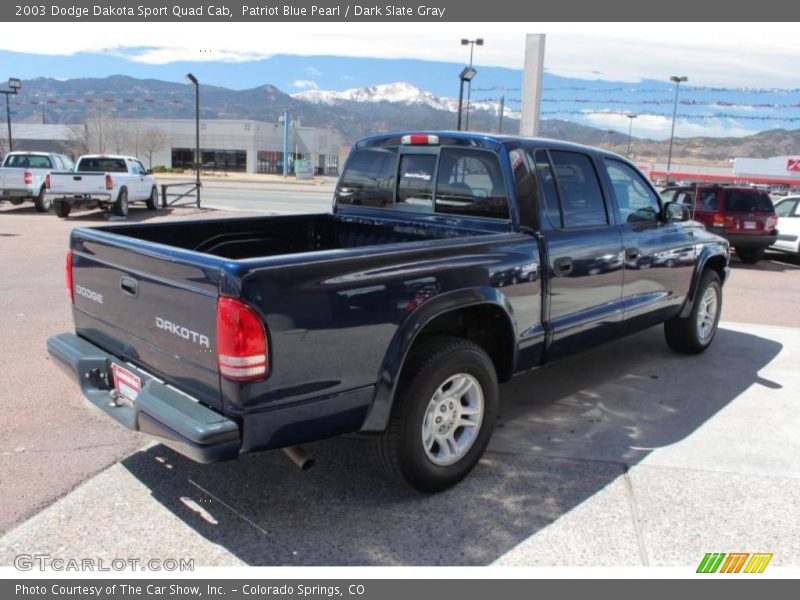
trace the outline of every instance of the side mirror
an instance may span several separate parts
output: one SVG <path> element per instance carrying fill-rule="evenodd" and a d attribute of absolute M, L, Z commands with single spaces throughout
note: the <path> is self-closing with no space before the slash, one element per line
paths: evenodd
<path fill-rule="evenodd" d="M 663 209 L 665 222 L 684 222 L 690 220 L 691 216 L 687 206 L 673 201 L 670 201 L 665 204 Z"/>
<path fill-rule="evenodd" d="M 151 175 L 153 174 L 153 170 L 151 169 L 147 169 L 146 171 L 146 175 Z"/>

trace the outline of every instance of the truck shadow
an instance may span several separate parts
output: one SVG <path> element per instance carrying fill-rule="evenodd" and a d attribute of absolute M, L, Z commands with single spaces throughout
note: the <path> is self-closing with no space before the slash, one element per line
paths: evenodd
<path fill-rule="evenodd" d="M 686 357 L 671 353 L 664 343 L 660 326 L 518 377 L 501 388 L 501 415 L 489 450 L 474 472 L 456 488 L 434 496 L 420 495 L 386 478 L 371 450 L 370 439 L 348 436 L 307 445 L 317 462 L 313 469 L 301 473 L 280 451 L 248 456 L 229 464 L 199 465 L 158 444 L 124 459 L 124 467 L 150 489 L 154 498 L 199 534 L 251 565 L 487 565 L 613 482 L 656 449 L 682 441 L 753 384 L 779 389 L 781 384 L 761 379 L 757 373 L 781 351 L 781 344 L 753 335 L 721 329 L 714 347 L 700 357 Z"/>

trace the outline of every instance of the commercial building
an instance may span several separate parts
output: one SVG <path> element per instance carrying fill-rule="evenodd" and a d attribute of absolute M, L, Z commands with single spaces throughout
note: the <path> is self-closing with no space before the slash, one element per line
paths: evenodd
<path fill-rule="evenodd" d="M 731 166 L 725 167 L 698 166 L 672 163 L 669 176 L 670 181 L 685 183 L 724 183 L 744 185 L 752 185 L 790 189 L 800 189 L 800 154 L 765 158 L 747 158 L 739 157 L 732 159 Z M 651 180 L 659 184 L 664 183 L 667 177 L 667 164 L 643 164 L 639 166 L 647 172 Z"/>
<path fill-rule="evenodd" d="M 223 172 L 267 173 L 278 174 L 283 173 L 284 141 L 284 127 L 282 123 L 272 123 L 250 120 L 205 119 L 200 121 L 200 144 L 201 162 L 204 169 Z M 118 119 L 118 125 L 131 131 L 131 139 L 139 138 L 139 154 L 141 158 L 155 166 L 189 169 L 193 167 L 195 147 L 196 125 L 194 119 Z M 317 175 L 338 175 L 340 149 L 344 143 L 341 134 L 333 130 L 303 126 L 291 121 L 288 135 L 289 172 L 293 172 L 296 160 L 307 160 Z M 152 151 L 152 158 L 143 154 L 142 148 L 147 146 L 147 141 L 140 138 L 154 131 L 160 131 L 164 144 Z"/>
<path fill-rule="evenodd" d="M 45 150 L 75 154 L 86 152 L 124 153 L 138 156 L 147 165 L 191 169 L 194 163 L 196 125 L 194 119 L 132 119 L 108 118 L 90 120 L 84 125 L 33 124 L 20 123 L 11 125 L 15 150 Z M 204 119 L 200 123 L 201 162 L 205 170 L 224 172 L 263 173 L 283 174 L 284 124 L 249 120 Z M 344 141 L 342 135 L 334 130 L 302 126 L 293 121 L 289 125 L 288 148 L 289 172 L 293 173 L 296 162 L 302 159 L 309 162 L 315 175 L 338 175 Z"/>

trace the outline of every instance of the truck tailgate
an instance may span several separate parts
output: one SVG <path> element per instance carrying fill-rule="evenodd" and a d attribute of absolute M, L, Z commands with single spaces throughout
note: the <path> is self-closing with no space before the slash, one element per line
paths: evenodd
<path fill-rule="evenodd" d="M 163 380 L 212 407 L 221 409 L 220 386 L 215 346 L 219 267 L 212 259 L 208 265 L 194 257 L 182 256 L 168 248 L 151 245 L 145 250 L 129 239 L 108 237 L 101 232 L 78 229 L 72 232 L 71 248 L 76 332 L 112 354 Z"/>
<path fill-rule="evenodd" d="M 107 194 L 105 175 L 104 173 L 87 172 L 56 172 L 50 174 L 50 187 L 48 191 L 51 194 L 87 195 L 96 194 Z"/>

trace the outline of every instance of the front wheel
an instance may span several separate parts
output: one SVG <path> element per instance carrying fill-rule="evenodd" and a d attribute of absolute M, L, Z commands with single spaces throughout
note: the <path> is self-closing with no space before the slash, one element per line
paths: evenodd
<path fill-rule="evenodd" d="M 481 347 L 467 340 L 449 336 L 436 336 L 418 343 L 404 368 L 387 430 L 378 440 L 378 451 L 385 468 L 393 475 L 419 491 L 431 493 L 443 490 L 461 481 L 475 466 L 484 452 L 493 431 L 497 412 L 499 391 L 496 372 L 492 361 Z"/>
<path fill-rule="evenodd" d="M 714 270 L 705 270 L 699 283 L 692 309 L 688 317 L 682 318 L 677 317 L 665 322 L 664 329 L 667 343 L 674 351 L 687 354 L 699 354 L 710 346 L 715 336 L 720 318 L 722 303 L 722 287 L 719 275 Z"/>
<path fill-rule="evenodd" d="M 50 212 L 52 205 L 52 199 L 47 197 L 46 192 L 46 188 L 43 186 L 40 190 L 39 194 L 34 198 L 34 202 L 35 208 L 38 212 Z"/>
<path fill-rule="evenodd" d="M 127 217 L 129 211 L 129 207 L 127 190 L 124 189 L 120 190 L 117 200 L 114 203 L 112 209 L 114 214 L 118 216 Z"/>
<path fill-rule="evenodd" d="M 742 262 L 748 264 L 755 264 L 764 258 L 766 248 L 736 248 L 735 250 L 737 255 Z"/>

